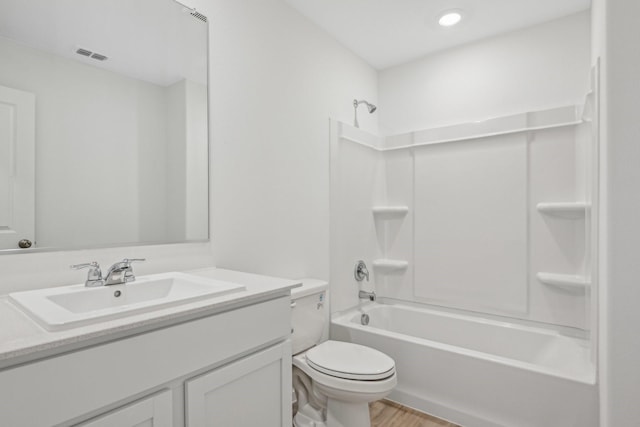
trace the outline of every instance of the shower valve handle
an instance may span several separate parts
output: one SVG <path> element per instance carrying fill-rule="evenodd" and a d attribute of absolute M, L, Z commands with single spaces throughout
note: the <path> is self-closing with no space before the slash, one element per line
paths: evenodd
<path fill-rule="evenodd" d="M 367 281 L 369 281 L 369 272 L 364 261 L 363 260 L 359 260 L 356 264 L 354 271 L 354 275 L 355 279 L 359 282 L 363 281 L 366 278 Z"/>

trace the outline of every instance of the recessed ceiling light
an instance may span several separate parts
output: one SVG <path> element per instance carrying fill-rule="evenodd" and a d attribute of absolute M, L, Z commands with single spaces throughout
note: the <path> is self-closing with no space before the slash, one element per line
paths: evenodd
<path fill-rule="evenodd" d="M 460 22 L 462 18 L 462 13 L 457 10 L 448 10 L 450 11 L 443 12 L 440 16 L 438 22 L 440 26 L 447 27 L 454 26 Z"/>

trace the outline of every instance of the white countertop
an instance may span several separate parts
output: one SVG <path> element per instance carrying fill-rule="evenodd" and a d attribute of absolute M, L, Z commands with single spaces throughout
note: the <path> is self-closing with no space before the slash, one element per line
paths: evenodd
<path fill-rule="evenodd" d="M 152 312 L 144 313 L 61 331 L 50 332 L 43 328 L 8 300 L 7 296 L 0 297 L 0 369 L 54 355 L 144 332 L 178 323 L 248 305 L 286 294 L 293 288 L 301 286 L 301 280 L 291 280 L 213 268 L 184 271 L 184 273 L 245 285 L 245 291 L 156 310 Z"/>

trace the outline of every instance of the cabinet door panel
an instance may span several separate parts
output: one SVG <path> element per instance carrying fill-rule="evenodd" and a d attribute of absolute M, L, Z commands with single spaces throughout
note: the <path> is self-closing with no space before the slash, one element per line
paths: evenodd
<path fill-rule="evenodd" d="M 291 362 L 290 343 L 288 342 L 255 354 L 186 382 L 187 399 L 186 404 L 187 427 L 252 427 L 259 426 L 270 427 L 291 426 Z"/>
<path fill-rule="evenodd" d="M 152 396 L 115 410 L 84 423 L 81 424 L 77 427 L 111 427 L 115 426 L 122 427 L 171 427 L 172 423 L 172 405 L 171 390 L 166 390 Z"/>

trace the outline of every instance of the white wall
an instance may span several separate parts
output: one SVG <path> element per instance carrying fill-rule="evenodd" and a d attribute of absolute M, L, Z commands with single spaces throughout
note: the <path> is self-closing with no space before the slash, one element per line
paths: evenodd
<path fill-rule="evenodd" d="M 353 120 L 353 99 L 357 97 L 377 103 L 377 72 L 281 0 L 259 0 L 209 1 L 201 0 L 192 2 L 211 18 L 211 103 L 213 148 L 212 175 L 212 234 L 216 266 L 288 277 L 310 276 L 323 279 L 329 279 L 329 116 L 348 122 Z M 377 115 L 366 115 L 360 110 L 361 127 L 376 132 Z"/>
<path fill-rule="evenodd" d="M 184 239 L 185 231 L 186 212 L 184 208 L 186 201 L 186 165 L 186 134 L 187 124 L 186 79 L 173 84 L 167 88 L 168 101 L 167 106 L 167 141 L 166 148 L 167 164 L 172 166 L 166 169 L 165 183 L 166 189 L 166 204 L 165 209 L 167 217 L 166 228 L 169 239 L 176 241 Z"/>
<path fill-rule="evenodd" d="M 638 118 L 640 111 L 640 54 L 634 46 L 640 35 L 637 18 L 640 14 L 640 3 L 623 0 L 603 0 L 594 2 L 594 54 L 602 59 L 602 91 L 601 111 L 603 124 L 602 133 L 602 186 L 605 197 L 602 201 L 605 213 L 602 219 L 603 231 L 601 248 L 605 261 L 602 272 L 601 312 L 600 363 L 602 385 L 601 426 L 606 427 L 636 425 L 640 416 L 640 408 L 637 403 L 637 397 L 640 393 L 640 370 L 637 365 L 640 358 L 640 336 L 638 332 L 640 313 L 637 306 L 640 299 L 638 248 L 640 237 L 637 214 L 640 210 L 640 168 L 640 122 Z"/>
<path fill-rule="evenodd" d="M 166 204 L 160 208 L 166 213 L 166 236 L 168 241 L 203 240 L 208 238 L 209 213 L 208 208 L 208 147 L 207 86 L 184 79 L 167 87 L 167 137 L 166 168 L 163 176 L 166 188 Z"/>
<path fill-rule="evenodd" d="M 209 192 L 208 179 L 209 175 L 208 140 L 208 100 L 207 96 L 208 90 L 206 86 L 187 80 L 186 87 L 186 111 L 187 115 L 186 128 L 186 189 L 186 202 L 185 206 L 186 212 L 186 240 L 203 240 L 209 237 Z"/>
<path fill-rule="evenodd" d="M 523 112 L 581 103 L 589 86 L 588 72 L 590 61 L 589 32 L 590 24 L 588 11 L 541 25 L 472 43 L 430 55 L 420 60 L 381 71 L 379 77 L 379 97 L 380 129 L 386 136 L 415 130 L 464 122 L 468 122 Z"/>

